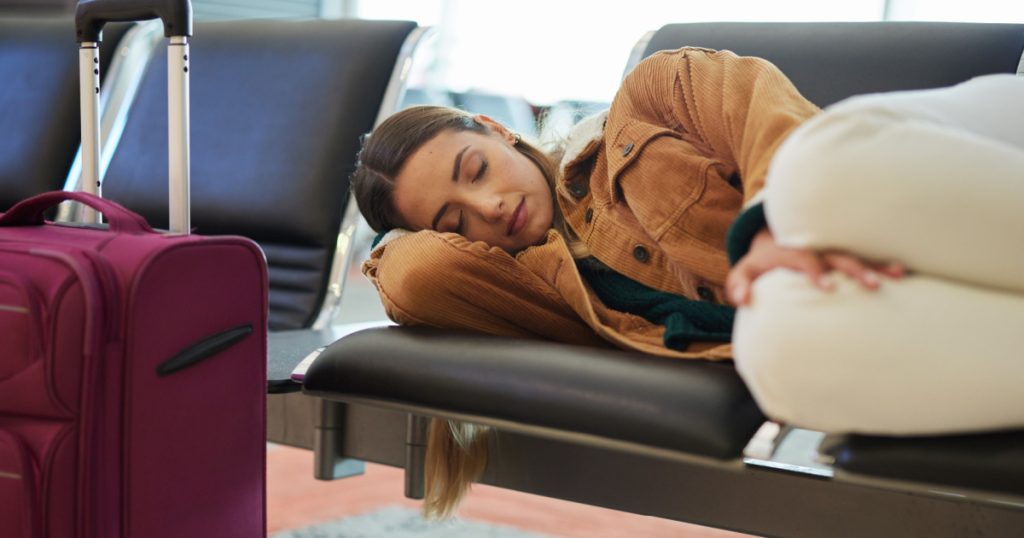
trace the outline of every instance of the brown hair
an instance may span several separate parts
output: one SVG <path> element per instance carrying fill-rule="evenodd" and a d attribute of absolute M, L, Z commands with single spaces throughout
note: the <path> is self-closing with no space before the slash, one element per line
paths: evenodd
<path fill-rule="evenodd" d="M 472 483 L 478 481 L 486 469 L 490 436 L 488 428 L 472 424 L 435 418 L 429 424 L 425 465 L 425 485 L 423 511 L 424 517 L 430 519 L 443 519 L 451 516 Z"/>
<path fill-rule="evenodd" d="M 396 210 L 393 199 L 395 180 L 408 158 L 425 143 L 445 130 L 489 133 L 488 128 L 465 111 L 448 107 L 423 105 L 406 108 L 389 117 L 370 134 L 364 137 L 356 168 L 351 178 L 351 188 L 361 213 L 374 231 L 381 232 L 398 227 L 408 227 Z M 425 476 L 426 487 L 423 511 L 426 517 L 443 518 L 451 515 L 471 483 L 479 479 L 486 467 L 489 436 L 487 428 L 436 418 L 431 421 L 428 435 Z M 555 210 L 553 226 L 566 240 L 575 257 L 587 256 L 588 249 L 576 240 L 565 224 L 555 197 L 558 169 L 557 159 L 525 141 L 518 140 L 514 147 L 538 167 L 549 184 Z"/>

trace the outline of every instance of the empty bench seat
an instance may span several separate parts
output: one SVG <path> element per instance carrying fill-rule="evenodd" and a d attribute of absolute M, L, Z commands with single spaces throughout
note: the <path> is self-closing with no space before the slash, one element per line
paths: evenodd
<path fill-rule="evenodd" d="M 310 327 L 331 304 L 332 287 L 343 217 L 348 198 L 348 178 L 354 168 L 361 135 L 372 129 L 403 45 L 416 27 L 414 22 L 350 20 L 332 21 L 234 21 L 197 23 L 191 49 L 191 219 L 197 233 L 243 235 L 259 243 L 267 258 L 270 283 L 270 330 L 279 331 Z M 104 195 L 142 214 L 155 228 L 167 226 L 167 170 L 166 55 L 159 51 L 150 60 L 104 180 Z"/>
<path fill-rule="evenodd" d="M 827 452 L 835 458 L 835 466 L 840 469 L 862 475 L 908 480 L 932 485 L 938 488 L 954 486 L 1024 496 L 1024 430 L 983 434 L 904 438 L 896 438 L 858 435 L 845 437 L 829 445 Z"/>

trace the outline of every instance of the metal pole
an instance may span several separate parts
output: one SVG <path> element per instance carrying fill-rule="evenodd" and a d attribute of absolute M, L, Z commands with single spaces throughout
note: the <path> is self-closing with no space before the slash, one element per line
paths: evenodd
<path fill-rule="evenodd" d="M 97 195 L 101 195 L 99 167 L 100 152 L 99 123 L 99 99 L 100 85 L 98 44 L 94 42 L 82 42 L 80 46 L 79 59 L 80 83 L 82 178 L 81 191 Z M 82 223 L 100 223 L 99 215 L 94 209 L 83 206 L 81 216 Z"/>
<path fill-rule="evenodd" d="M 169 229 L 172 233 L 189 234 L 191 228 L 190 219 L 190 148 L 189 125 L 189 65 L 188 58 L 189 52 L 188 39 L 184 36 L 172 36 L 168 49 L 168 97 L 169 183 Z"/>

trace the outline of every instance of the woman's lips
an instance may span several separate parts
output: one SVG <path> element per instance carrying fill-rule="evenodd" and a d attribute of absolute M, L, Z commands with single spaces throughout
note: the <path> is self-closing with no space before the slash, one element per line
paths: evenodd
<path fill-rule="evenodd" d="M 525 196 L 516 208 L 511 217 L 510 220 L 507 231 L 507 235 L 511 236 L 517 233 L 525 226 L 527 218 L 527 209 L 525 203 Z"/>

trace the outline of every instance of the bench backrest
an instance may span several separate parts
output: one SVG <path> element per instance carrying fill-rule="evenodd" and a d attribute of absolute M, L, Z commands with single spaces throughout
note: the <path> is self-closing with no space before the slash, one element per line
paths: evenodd
<path fill-rule="evenodd" d="M 361 136 L 373 127 L 403 43 L 416 26 L 413 22 L 345 20 L 337 21 L 238 21 L 197 24 L 190 44 L 191 110 L 191 183 L 192 223 L 198 234 L 239 234 L 257 241 L 266 253 L 270 278 L 270 328 L 276 330 L 311 327 L 326 297 L 342 219 L 349 197 L 349 177 L 354 168 Z M 104 180 L 104 195 L 144 215 L 155 227 L 167 227 L 167 63 L 165 47 L 160 46 L 150 61 Z"/>
<path fill-rule="evenodd" d="M 822 107 L 856 94 L 884 91 L 931 88 L 952 85 L 983 74 L 1024 72 L 1024 24 L 1007 24 L 912 22 L 830 23 L 690 23 L 665 25 L 655 33 L 644 50 L 643 57 L 659 50 L 691 46 L 731 50 L 740 55 L 759 56 L 773 62 L 790 78 L 805 97 Z"/>
<path fill-rule="evenodd" d="M 38 193 L 63 187 L 80 142 L 79 112 L 78 56 L 73 19 L 66 17 L 6 17 L 0 18 L 0 141 L 0 212 L 4 211 L 19 200 Z M 108 25 L 100 48 L 101 76 L 105 75 L 114 50 L 129 25 Z"/>

